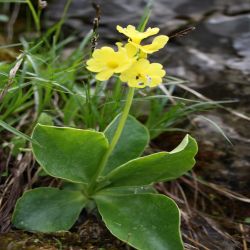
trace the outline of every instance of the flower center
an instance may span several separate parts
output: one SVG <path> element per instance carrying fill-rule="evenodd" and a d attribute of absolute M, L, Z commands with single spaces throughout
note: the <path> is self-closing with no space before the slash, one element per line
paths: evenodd
<path fill-rule="evenodd" d="M 119 65 L 117 62 L 111 61 L 107 63 L 107 66 L 112 69 L 114 69 L 118 67 Z"/>
<path fill-rule="evenodd" d="M 136 76 L 136 80 L 140 79 L 142 76 L 141 74 L 137 74 Z"/>

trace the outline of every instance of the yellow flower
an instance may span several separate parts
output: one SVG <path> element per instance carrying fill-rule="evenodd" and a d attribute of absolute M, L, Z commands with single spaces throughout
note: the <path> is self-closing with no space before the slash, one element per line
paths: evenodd
<path fill-rule="evenodd" d="M 149 28 L 144 32 L 137 31 L 135 27 L 131 25 L 128 25 L 127 28 L 122 28 L 122 27 L 118 25 L 117 30 L 121 33 L 125 34 L 129 38 L 128 42 L 135 47 L 145 54 L 151 54 L 159 50 L 165 46 L 169 39 L 169 37 L 164 35 L 162 35 L 155 37 L 152 43 L 147 45 L 142 45 L 140 44 L 142 40 L 148 37 L 156 34 L 159 32 L 159 28 Z M 145 55 L 142 57 L 146 57 Z"/>
<path fill-rule="evenodd" d="M 96 79 L 102 81 L 107 80 L 115 73 L 120 73 L 128 69 L 132 64 L 132 63 L 136 60 L 127 54 L 127 50 L 121 47 L 118 51 L 114 51 L 112 48 L 108 47 L 103 47 L 100 49 L 96 49 L 93 54 L 91 60 L 90 58 L 87 62 L 87 69 L 93 72 L 98 72 L 97 76 L 96 74 Z"/>
<path fill-rule="evenodd" d="M 151 54 L 159 50 L 165 46 L 169 39 L 169 37 L 164 35 L 160 35 L 160 36 L 155 37 L 151 44 L 147 45 L 142 45 L 132 42 L 130 42 L 132 45 L 139 49 L 143 52 L 147 54 Z"/>
<path fill-rule="evenodd" d="M 148 60 L 144 59 L 140 59 L 134 63 L 129 69 L 121 73 L 120 77 L 121 81 L 126 82 L 127 82 L 130 87 L 141 88 L 143 88 L 147 86 L 152 87 L 154 87 L 162 83 L 162 78 L 165 74 L 165 72 L 163 69 L 162 65 L 158 63 L 150 63 Z"/>
<path fill-rule="evenodd" d="M 133 43 L 140 44 L 141 41 L 146 38 L 153 35 L 157 34 L 159 32 L 159 28 L 148 28 L 145 32 L 141 32 L 137 30 L 136 29 L 134 26 L 130 25 L 127 26 L 127 28 L 122 28 L 121 26 L 117 25 L 117 30 L 121 33 L 125 35 L 130 38 Z"/>

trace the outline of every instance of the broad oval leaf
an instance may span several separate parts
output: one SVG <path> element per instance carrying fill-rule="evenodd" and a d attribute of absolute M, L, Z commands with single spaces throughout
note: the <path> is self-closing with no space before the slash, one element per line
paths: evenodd
<path fill-rule="evenodd" d="M 69 181 L 87 184 L 91 180 L 95 173 L 102 158 L 108 147 L 108 142 L 103 133 L 94 131 L 63 127 L 58 127 L 42 125 L 38 124 L 35 128 L 32 137 L 36 141 L 41 145 L 32 144 L 33 151 L 36 159 L 46 172 L 52 176 L 64 179 Z"/>
<path fill-rule="evenodd" d="M 147 156 L 135 159 L 117 168 L 110 173 L 106 178 L 106 182 L 109 188 L 111 187 L 130 186 L 140 186 L 147 185 L 161 181 L 165 181 L 175 179 L 182 175 L 193 167 L 195 163 L 194 157 L 197 152 L 197 144 L 195 140 L 191 136 L 187 135 L 179 145 L 179 146 L 170 152 L 163 152 L 157 153 Z"/>
<path fill-rule="evenodd" d="M 117 167 L 141 155 L 149 142 L 149 133 L 146 127 L 144 126 L 132 116 L 129 115 L 127 119 L 122 133 L 115 148 L 110 156 L 106 166 L 104 170 L 103 175 L 105 175 Z M 104 132 L 105 135 L 110 143 L 117 128 L 121 114 L 119 114 L 109 125 Z"/>
<path fill-rule="evenodd" d="M 163 195 L 155 194 L 143 194 L 121 195 L 105 195 L 99 194 L 96 198 L 97 205 L 100 213 L 107 227 L 112 234 L 137 249 L 144 250 L 182 250 L 183 246 L 180 234 L 180 214 L 177 205 L 169 198 Z"/>
<path fill-rule="evenodd" d="M 101 193 L 106 195 L 113 194 L 115 191 L 115 194 L 122 194 L 120 195 L 129 194 L 146 194 L 150 193 L 152 194 L 156 194 L 158 193 L 156 189 L 153 186 L 149 185 L 150 186 L 133 187 L 128 187 L 130 186 L 124 187 L 108 188 L 103 189 L 101 192 Z"/>
<path fill-rule="evenodd" d="M 12 220 L 14 225 L 19 229 L 23 229 L 29 231 L 49 232 L 64 231 L 69 230 L 78 218 L 81 211 L 84 207 L 86 203 L 86 199 L 80 191 L 74 191 L 60 190 L 56 188 L 42 187 L 43 188 L 38 188 L 25 192 L 21 198 L 17 201 L 15 209 Z"/>

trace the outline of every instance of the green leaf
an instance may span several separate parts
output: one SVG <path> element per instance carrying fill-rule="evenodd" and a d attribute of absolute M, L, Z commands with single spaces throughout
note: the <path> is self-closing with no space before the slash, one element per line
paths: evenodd
<path fill-rule="evenodd" d="M 250 217 L 246 217 L 244 220 L 245 223 L 250 224 Z"/>
<path fill-rule="evenodd" d="M 191 136 L 187 135 L 179 145 L 179 146 L 170 152 L 162 152 L 139 158 L 131 161 L 117 168 L 110 173 L 106 178 L 106 180 L 108 187 L 133 186 L 139 186 L 148 185 L 157 182 L 161 181 L 165 181 L 175 179 L 182 175 L 193 167 L 195 163 L 194 157 L 197 152 L 197 144 L 195 140 Z"/>
<path fill-rule="evenodd" d="M 9 17 L 7 15 L 1 14 L 0 15 L 0 22 L 5 22 L 6 24 L 9 20 Z"/>
<path fill-rule="evenodd" d="M 48 114 L 44 112 L 42 112 L 39 117 L 38 119 L 38 123 L 45 125 L 51 125 L 51 127 L 54 123 L 53 124 L 53 120 L 52 116 L 51 116 Z"/>
<path fill-rule="evenodd" d="M 149 141 L 149 133 L 145 126 L 144 126 L 133 117 L 129 115 L 125 124 L 124 128 L 119 140 L 108 161 L 103 174 L 105 175 L 117 167 L 125 163 L 130 160 L 140 156 L 143 152 Z M 121 114 L 119 114 L 109 125 L 104 132 L 106 137 L 108 138 L 109 142 L 111 142 L 117 127 Z"/>
<path fill-rule="evenodd" d="M 52 232 L 69 230 L 78 218 L 81 211 L 86 203 L 86 199 L 81 192 L 77 191 L 72 191 L 60 190 L 56 188 L 43 187 L 39 188 L 25 192 L 23 196 L 18 200 L 16 205 L 12 220 L 14 224 L 17 228 L 22 229 L 29 231 Z"/>
<path fill-rule="evenodd" d="M 93 131 L 62 127 L 57 127 L 42 125 L 38 124 L 35 128 L 32 137 L 42 146 L 32 144 L 33 149 L 36 159 L 46 172 L 52 176 L 64 179 L 69 181 L 81 183 L 89 183 L 95 173 L 100 161 L 102 158 L 108 147 L 108 142 L 103 133 Z"/>
<path fill-rule="evenodd" d="M 102 190 L 101 193 L 107 195 L 111 193 L 112 195 L 115 191 L 116 194 L 146 194 L 154 194 L 158 193 L 156 189 L 152 186 L 142 186 L 140 187 L 122 187 L 112 188 L 108 189 L 108 188 Z"/>
<path fill-rule="evenodd" d="M 17 136 L 16 136 L 12 138 L 11 141 L 12 147 L 13 145 L 12 151 L 12 155 L 16 157 L 20 152 L 20 149 L 25 147 L 26 141 L 24 138 Z"/>
<path fill-rule="evenodd" d="M 98 208 L 107 227 L 113 235 L 124 241 L 137 249 L 144 250 L 182 250 L 183 248 L 182 241 L 180 235 L 180 214 L 177 205 L 169 198 L 163 195 L 155 194 L 144 194 L 122 195 L 103 195 L 100 193 L 96 198 Z"/>

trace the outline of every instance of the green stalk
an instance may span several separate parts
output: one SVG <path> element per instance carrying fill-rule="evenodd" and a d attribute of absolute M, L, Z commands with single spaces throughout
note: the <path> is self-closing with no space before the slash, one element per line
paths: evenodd
<path fill-rule="evenodd" d="M 99 170 L 101 170 L 100 173 L 103 169 L 103 168 L 116 145 L 120 137 L 124 127 L 132 104 L 134 93 L 135 88 L 129 88 L 129 90 L 127 96 L 126 102 L 123 110 L 122 115 L 118 124 L 117 129 L 112 140 L 110 144 L 109 150 L 108 150 L 106 158 L 108 158 L 102 161 L 105 163 L 103 164 L 104 166 Z"/>
<path fill-rule="evenodd" d="M 109 147 L 107 151 L 104 155 L 95 175 L 89 187 L 89 192 L 91 193 L 95 187 L 97 179 L 100 175 L 105 167 L 109 158 L 113 151 L 121 135 L 127 119 L 132 103 L 135 89 L 133 88 L 129 88 L 129 90 L 127 96 L 125 105 L 121 116 L 116 130 Z"/>
<path fill-rule="evenodd" d="M 59 37 L 60 31 L 61 33 L 61 28 L 66 19 L 66 15 L 70 6 L 72 2 L 72 0 L 67 0 L 67 1 L 64 8 L 63 12 L 62 17 L 57 25 L 57 27 L 54 39 L 54 43 L 56 44 Z"/>
<path fill-rule="evenodd" d="M 40 21 L 39 17 L 36 12 L 34 7 L 30 0 L 26 0 L 27 3 L 32 14 L 36 27 L 37 31 L 40 32 Z"/>

